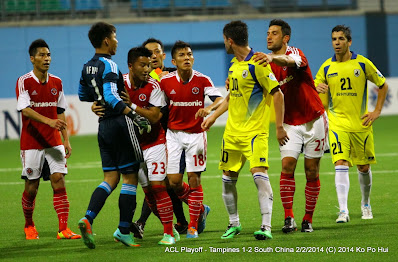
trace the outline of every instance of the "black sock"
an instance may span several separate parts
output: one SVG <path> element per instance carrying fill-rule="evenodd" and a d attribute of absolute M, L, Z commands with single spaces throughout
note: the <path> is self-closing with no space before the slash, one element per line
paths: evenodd
<path fill-rule="evenodd" d="M 108 183 L 104 182 L 102 182 L 94 191 L 91 197 L 89 205 L 85 216 L 89 221 L 92 225 L 95 218 L 99 213 L 104 205 L 106 201 L 106 200 L 112 191 Z"/>
<path fill-rule="evenodd" d="M 137 222 L 145 225 L 146 222 L 152 212 L 150 208 L 145 199 L 144 199 L 141 212 L 141 215 Z"/>
<path fill-rule="evenodd" d="M 122 234 L 129 234 L 130 232 L 130 226 L 134 215 L 134 211 L 136 207 L 136 186 L 134 185 L 127 184 L 123 184 L 119 198 L 119 206 L 120 214 L 119 229 Z"/>
<path fill-rule="evenodd" d="M 169 188 L 167 191 L 171 199 L 173 206 L 173 210 L 177 220 L 177 223 L 179 223 L 183 225 L 188 224 L 184 214 L 183 205 L 182 201 L 180 200 L 176 194 L 173 189 Z"/>

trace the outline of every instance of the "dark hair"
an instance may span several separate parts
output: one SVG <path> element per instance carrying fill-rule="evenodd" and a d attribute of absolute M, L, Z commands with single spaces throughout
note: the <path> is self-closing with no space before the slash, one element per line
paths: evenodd
<path fill-rule="evenodd" d="M 339 25 L 335 26 L 332 30 L 332 34 L 334 32 L 337 32 L 342 31 L 345 36 L 349 42 L 350 40 L 351 42 L 352 37 L 351 36 L 351 31 L 350 27 L 343 25 Z"/>
<path fill-rule="evenodd" d="M 142 47 L 144 47 L 149 43 L 158 43 L 161 47 L 162 51 L 164 51 L 164 47 L 163 43 L 159 40 L 154 38 L 148 38 L 144 43 L 143 41 Z"/>
<path fill-rule="evenodd" d="M 38 40 L 34 40 L 31 44 L 29 48 L 29 55 L 31 56 L 35 56 L 37 52 L 37 48 L 39 48 L 44 47 L 49 49 L 49 47 L 47 43 L 46 44 L 45 40 L 41 39 L 36 39 Z"/>
<path fill-rule="evenodd" d="M 100 48 L 102 44 L 102 42 L 106 37 L 110 37 L 111 33 L 116 33 L 116 27 L 111 24 L 110 24 L 103 22 L 98 22 L 94 24 L 93 24 L 88 33 L 88 38 L 89 36 L 90 41 L 94 48 Z"/>
<path fill-rule="evenodd" d="M 270 21 L 269 26 L 270 27 L 275 25 L 276 26 L 281 26 L 282 36 L 289 35 L 287 36 L 291 36 L 291 28 L 289 24 L 283 20 L 279 19 L 274 19 Z"/>
<path fill-rule="evenodd" d="M 171 50 L 171 55 L 174 60 L 175 56 L 175 55 L 179 49 L 190 48 L 191 48 L 191 45 L 190 44 L 180 40 L 178 40 L 178 42 L 177 40 Z"/>
<path fill-rule="evenodd" d="M 135 47 L 130 49 L 128 53 L 128 57 L 127 62 L 133 64 L 138 58 L 142 56 L 145 57 L 151 57 L 152 53 L 151 51 L 144 47 L 140 47 L 142 46 L 138 47 Z"/>
<path fill-rule="evenodd" d="M 247 24 L 241 21 L 232 21 L 224 26 L 223 30 L 223 34 L 224 34 L 226 38 L 230 38 L 234 41 L 236 45 L 241 46 L 247 46 L 248 44 L 248 29 Z"/>

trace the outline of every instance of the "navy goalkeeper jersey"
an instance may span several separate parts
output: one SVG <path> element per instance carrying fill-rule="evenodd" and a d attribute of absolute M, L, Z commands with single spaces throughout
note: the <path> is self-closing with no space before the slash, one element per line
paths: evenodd
<path fill-rule="evenodd" d="M 100 118 L 100 122 L 103 119 L 116 116 L 121 115 L 126 106 L 120 97 L 121 91 L 125 91 L 123 77 L 116 63 L 112 60 L 110 55 L 104 54 L 95 54 L 93 58 L 86 63 L 83 67 L 79 87 L 78 93 L 80 101 L 92 102 L 97 101 L 105 107 L 105 112 L 104 116 Z"/>

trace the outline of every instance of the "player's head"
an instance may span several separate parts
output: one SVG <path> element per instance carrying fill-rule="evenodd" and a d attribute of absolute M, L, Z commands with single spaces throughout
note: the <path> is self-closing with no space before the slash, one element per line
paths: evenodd
<path fill-rule="evenodd" d="M 267 32 L 267 48 L 272 51 L 275 52 L 279 51 L 283 46 L 287 46 L 288 42 L 290 41 L 291 33 L 291 28 L 289 24 L 283 20 L 279 19 L 272 19 L 269 24 L 269 28 Z"/>
<path fill-rule="evenodd" d="M 336 25 L 332 30 L 332 43 L 334 50 L 337 55 L 343 55 L 349 52 L 349 48 L 352 44 L 351 31 L 349 27 L 344 25 Z"/>
<path fill-rule="evenodd" d="M 131 48 L 128 53 L 128 66 L 130 74 L 136 79 L 140 80 L 141 81 L 146 81 L 147 78 L 151 69 L 150 66 L 150 58 L 152 54 L 153 53 L 146 48 L 141 46 L 142 47 L 139 47 Z"/>
<path fill-rule="evenodd" d="M 163 43 L 159 40 L 154 38 L 149 38 L 141 45 L 146 48 L 152 52 L 151 59 L 151 65 L 152 69 L 154 69 L 158 68 L 162 69 L 164 68 L 164 64 L 163 62 L 166 56 L 164 52 L 164 47 Z"/>
<path fill-rule="evenodd" d="M 194 62 L 194 59 L 192 50 L 190 44 L 179 40 L 180 41 L 176 41 L 171 51 L 172 59 L 172 63 L 180 70 L 191 70 Z"/>
<path fill-rule="evenodd" d="M 48 44 L 42 39 L 38 39 L 34 41 L 33 41 L 29 47 L 29 50 L 30 60 L 34 68 L 42 72 L 48 71 L 51 61 L 51 55 Z"/>
<path fill-rule="evenodd" d="M 248 46 L 248 29 L 247 24 L 241 21 L 232 21 L 224 26 L 223 31 L 224 42 L 226 51 L 229 54 L 233 54 L 233 47 L 234 45 L 244 47 Z"/>
<path fill-rule="evenodd" d="M 98 22 L 94 24 L 93 24 L 89 31 L 88 36 L 93 47 L 97 49 L 105 49 L 103 50 L 111 55 L 112 55 L 116 54 L 116 50 L 117 48 L 118 42 L 116 38 L 116 27 L 111 24 L 110 24 L 103 22 Z"/>

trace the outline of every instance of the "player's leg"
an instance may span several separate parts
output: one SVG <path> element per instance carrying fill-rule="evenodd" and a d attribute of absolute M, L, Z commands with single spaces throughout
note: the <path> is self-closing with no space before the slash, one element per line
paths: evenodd
<path fill-rule="evenodd" d="M 336 220 L 337 223 L 344 223 L 349 222 L 349 212 L 347 203 L 350 184 L 349 177 L 349 166 L 352 166 L 351 159 L 351 145 L 350 141 L 349 134 L 343 131 L 329 130 L 329 134 L 330 152 L 332 156 L 332 161 L 335 166 L 335 183 L 337 196 L 340 210 L 338 218 Z"/>
<path fill-rule="evenodd" d="M 44 161 L 44 150 L 21 150 L 20 154 L 22 166 L 21 178 L 25 180 L 25 186 L 24 191 L 22 195 L 22 207 L 25 219 L 25 225 L 24 230 L 26 238 L 30 240 L 39 238 L 33 219 L 33 214 L 35 206 L 35 201 L 38 190 L 40 184 L 40 180 L 42 168 Z"/>
<path fill-rule="evenodd" d="M 373 219 L 372 209 L 370 203 L 370 196 L 372 184 L 372 173 L 370 165 L 376 163 L 376 160 L 374 148 L 373 131 L 371 130 L 367 132 L 355 133 L 352 134 L 353 145 L 352 156 L 353 161 L 357 166 L 358 177 L 362 196 L 361 205 L 362 215 L 362 219 Z"/>
<path fill-rule="evenodd" d="M 174 215 L 175 215 L 177 222 L 174 226 L 178 233 L 182 234 L 186 234 L 188 227 L 188 223 L 185 216 L 183 208 L 183 204 L 174 191 L 169 185 L 168 183 L 168 179 L 166 177 L 166 182 L 168 190 L 167 191 L 171 199 L 173 206 Z M 186 167 L 185 158 L 185 151 L 182 151 L 180 162 L 180 169 L 179 173 L 184 175 Z"/>

